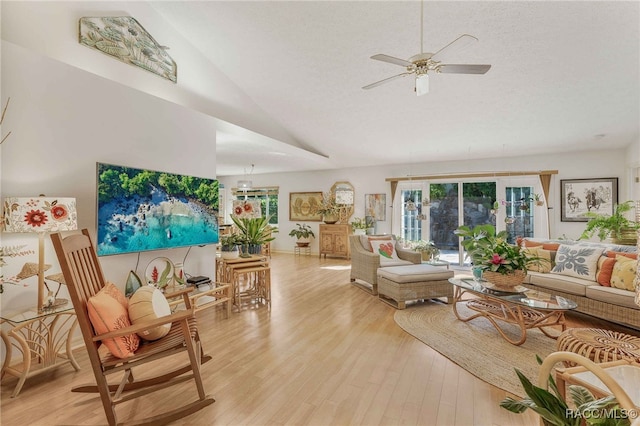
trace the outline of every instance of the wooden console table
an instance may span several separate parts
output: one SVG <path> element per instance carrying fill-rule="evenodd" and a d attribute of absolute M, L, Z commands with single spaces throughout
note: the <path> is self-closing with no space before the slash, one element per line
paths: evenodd
<path fill-rule="evenodd" d="M 56 309 L 38 313 L 35 309 L 17 314 L 3 314 L 0 318 L 1 336 L 6 348 L 6 356 L 1 370 L 0 377 L 4 379 L 6 373 L 19 378 L 18 382 L 11 397 L 16 397 L 20 392 L 27 378 L 50 370 L 69 363 L 77 371 L 81 370 L 71 351 L 71 345 L 74 331 L 77 325 L 77 319 L 73 307 L 69 304 Z M 14 348 L 22 354 L 22 362 L 11 365 Z"/>

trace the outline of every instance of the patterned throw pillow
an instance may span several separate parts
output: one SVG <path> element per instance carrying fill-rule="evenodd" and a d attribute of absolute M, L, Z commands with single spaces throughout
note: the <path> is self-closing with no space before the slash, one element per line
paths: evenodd
<path fill-rule="evenodd" d="M 638 261 L 627 257 L 618 255 L 616 257 L 616 261 L 611 278 L 611 287 L 632 291 L 635 290 L 634 280 L 636 276 L 636 270 L 638 265 Z"/>
<path fill-rule="evenodd" d="M 534 260 L 527 264 L 527 270 L 544 273 L 548 273 L 551 271 L 556 254 L 555 251 L 545 250 L 540 246 L 538 247 L 532 247 L 522 249 L 526 253 L 527 257 L 536 258 L 539 259 Z"/>
<path fill-rule="evenodd" d="M 395 241 L 391 240 L 372 240 L 371 243 L 374 253 L 380 254 L 380 262 L 381 266 L 391 263 L 395 263 L 400 260 L 397 254 L 395 247 Z"/>
<path fill-rule="evenodd" d="M 596 275 L 598 260 L 604 249 L 593 247 L 574 245 L 575 246 L 564 245 L 560 245 L 556 255 L 556 264 L 550 272 L 589 280 L 596 281 L 595 275 Z"/>
<path fill-rule="evenodd" d="M 115 285 L 108 283 L 96 295 L 89 298 L 87 304 L 88 315 L 94 329 L 97 334 L 101 334 L 127 327 L 131 325 L 126 307 L 123 303 L 127 303 L 125 297 Z M 111 339 L 106 339 L 102 342 L 109 350 L 113 356 L 120 358 L 125 358 L 133 356 L 139 345 L 140 340 L 137 334 L 132 334 Z"/>

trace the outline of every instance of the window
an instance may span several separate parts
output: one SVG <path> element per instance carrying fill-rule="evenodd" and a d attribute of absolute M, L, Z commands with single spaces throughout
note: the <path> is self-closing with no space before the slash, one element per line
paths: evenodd
<path fill-rule="evenodd" d="M 233 195 L 238 199 L 243 200 L 259 200 L 263 218 L 264 217 L 271 215 L 270 224 L 274 225 L 278 225 L 278 197 L 279 187 L 266 187 L 262 188 L 255 188 L 248 190 L 240 190 L 234 187 L 232 190 Z"/>

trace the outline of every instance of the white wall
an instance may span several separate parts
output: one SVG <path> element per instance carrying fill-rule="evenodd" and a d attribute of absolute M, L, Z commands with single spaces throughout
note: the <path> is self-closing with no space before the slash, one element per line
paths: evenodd
<path fill-rule="evenodd" d="M 552 178 L 549 200 L 550 214 L 550 234 L 551 238 L 565 235 L 571 238 L 577 238 L 584 229 L 584 223 L 568 222 L 560 222 L 560 179 L 571 179 L 617 177 L 619 181 L 619 200 L 633 199 L 632 187 L 628 184 L 626 162 L 627 150 L 605 150 L 549 156 L 531 156 L 524 158 L 516 157 L 508 159 L 490 159 L 479 161 L 465 161 L 367 167 L 314 172 L 252 175 L 251 179 L 254 186 L 279 186 L 279 233 L 275 234 L 276 240 L 271 244 L 274 251 L 292 252 L 296 241 L 287 235 L 295 226 L 295 222 L 289 221 L 288 201 L 290 192 L 301 192 L 328 191 L 336 181 L 349 181 L 355 188 L 356 200 L 354 217 L 365 217 L 364 199 L 364 194 L 385 193 L 387 200 L 387 221 L 377 223 L 377 233 L 391 233 L 391 196 L 390 185 L 386 178 L 420 175 L 452 174 L 468 172 L 557 170 L 560 172 Z M 235 187 L 237 180 L 243 176 L 228 176 L 220 179 L 227 189 Z M 312 243 L 312 252 L 318 253 L 318 222 L 307 222 L 316 234 L 316 238 Z"/>
<path fill-rule="evenodd" d="M 139 90 L 210 115 L 218 120 L 234 124 L 285 143 L 300 147 L 298 142 L 278 123 L 260 108 L 225 75 L 177 32 L 145 1 L 12 1 L 2 0 L 0 4 L 2 11 L 2 39 L 27 48 L 41 54 Z M 175 84 L 137 67 L 126 64 L 98 51 L 79 44 L 78 39 L 79 18 L 89 16 L 132 16 L 150 33 L 159 44 L 169 47 L 168 53 L 177 64 L 179 81 Z M 204 93 L 204 97 L 197 94 Z"/>
<path fill-rule="evenodd" d="M 2 78 L 3 96 L 11 94 L 11 103 L 3 124 L 3 132 L 12 131 L 11 137 L 1 147 L 2 196 L 36 196 L 41 193 L 51 196 L 69 196 L 77 198 L 79 228 L 89 228 L 95 237 L 96 209 L 96 161 L 209 178 L 216 178 L 215 121 L 211 117 L 138 91 L 46 57 L 8 42 L 2 42 Z M 106 278 L 123 288 L 129 270 L 136 269 L 143 276 L 147 263 L 157 256 L 166 256 L 175 261 L 183 261 L 187 248 L 141 253 L 139 260 L 136 254 L 101 257 Z M 185 264 L 185 273 L 214 276 L 215 246 L 193 247 Z M 36 278 L 25 280 L 27 288 L 8 285 L 2 297 L 2 309 L 28 307 L 35 303 Z M 2 233 L 2 245 L 26 244 L 35 250 L 37 246 L 37 235 Z M 13 259 L 1 272 L 6 276 L 15 275 L 26 261 L 37 262 L 37 255 Z M 45 260 L 54 266 L 46 273 L 60 272 L 55 255 L 47 238 Z"/>

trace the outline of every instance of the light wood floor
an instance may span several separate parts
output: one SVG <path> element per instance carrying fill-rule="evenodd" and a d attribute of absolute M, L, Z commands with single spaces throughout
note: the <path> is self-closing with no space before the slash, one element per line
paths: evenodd
<path fill-rule="evenodd" d="M 205 350 L 214 358 L 202 367 L 206 390 L 216 398 L 216 403 L 176 423 L 182 425 L 396 425 L 539 425 L 536 416 L 530 411 L 517 415 L 500 408 L 499 403 L 507 393 L 479 380 L 399 328 L 393 320 L 394 309 L 349 283 L 349 261 L 341 259 L 320 259 L 316 256 L 296 256 L 288 254 L 274 254 L 272 260 L 272 305 L 270 310 L 263 306 L 232 313 L 230 319 L 225 319 L 223 310 L 219 307 L 199 312 L 199 326 Z M 94 382 L 84 348 L 74 351 L 83 370 L 76 372 L 69 366 L 29 379 L 18 398 L 9 398 L 17 379 L 10 378 L 1 383 L 1 419 L 2 426 L 25 425 L 97 425 L 106 423 L 99 396 L 69 392 L 73 385 Z M 119 420 L 124 421 L 168 407 L 185 398 L 192 399 L 196 393 L 192 385 L 182 384 L 119 407 Z M 578 326 L 603 326 L 597 322 L 578 317 L 571 320 Z"/>

